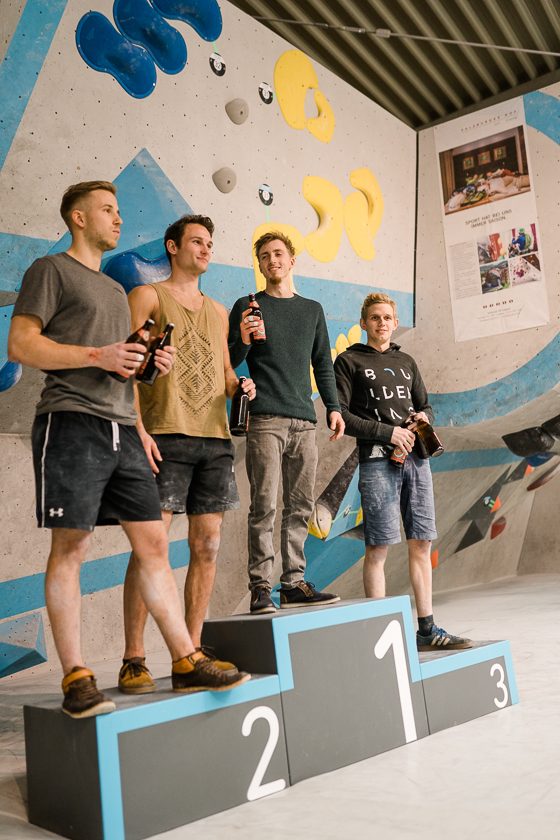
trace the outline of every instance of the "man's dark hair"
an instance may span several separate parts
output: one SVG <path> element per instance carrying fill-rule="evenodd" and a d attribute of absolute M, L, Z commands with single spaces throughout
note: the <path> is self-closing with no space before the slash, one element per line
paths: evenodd
<path fill-rule="evenodd" d="M 264 233 L 254 244 L 254 252 L 258 263 L 259 260 L 260 250 L 266 245 L 273 241 L 278 240 L 282 241 L 286 247 L 291 257 L 295 257 L 295 249 L 290 238 L 285 234 L 278 230 L 274 230 Z"/>
<path fill-rule="evenodd" d="M 172 240 L 179 249 L 185 229 L 189 224 L 198 224 L 206 228 L 212 238 L 214 231 L 214 225 L 209 217 L 202 215 L 197 215 L 191 214 L 182 217 L 170 225 L 167 229 L 164 236 L 164 245 L 166 254 L 171 264 L 171 255 L 167 248 L 167 241 Z"/>
<path fill-rule="evenodd" d="M 70 228 L 71 216 L 73 211 L 78 203 L 79 203 L 92 192 L 98 190 L 105 190 L 110 192 L 116 196 L 117 189 L 112 182 L 97 180 L 82 182 L 68 187 L 63 196 L 60 208 L 60 213 L 66 225 Z"/>

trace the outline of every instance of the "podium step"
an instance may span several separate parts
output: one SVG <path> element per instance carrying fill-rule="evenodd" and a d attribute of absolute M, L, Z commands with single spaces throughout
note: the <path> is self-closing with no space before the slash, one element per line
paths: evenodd
<path fill-rule="evenodd" d="M 405 597 L 341 602 L 329 607 L 299 608 L 258 616 L 241 615 L 204 622 L 203 641 L 224 658 L 253 673 L 253 680 L 229 692 L 174 695 L 169 678 L 158 680 L 155 694 L 125 697 L 114 688 L 105 692 L 118 705 L 115 713 L 75 722 L 61 712 L 59 701 L 24 707 L 30 822 L 75 840 L 139 840 L 280 790 L 301 780 L 345 766 L 518 702 L 508 642 L 483 642 L 468 650 L 417 654 L 410 599 Z"/>

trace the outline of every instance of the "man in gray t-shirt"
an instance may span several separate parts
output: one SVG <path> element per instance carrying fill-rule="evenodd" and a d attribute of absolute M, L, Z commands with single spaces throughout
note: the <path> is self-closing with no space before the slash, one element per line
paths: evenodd
<path fill-rule="evenodd" d="M 8 344 L 9 360 L 45 370 L 46 378 L 32 432 L 39 526 L 51 528 L 52 541 L 45 579 L 45 599 L 54 639 L 63 669 L 63 711 L 76 719 L 114 711 L 115 704 L 98 691 L 93 673 L 84 666 L 80 643 L 80 566 L 88 550 L 95 525 L 120 523 L 128 536 L 139 565 L 138 579 L 142 596 L 164 636 L 173 659 L 172 682 L 175 691 L 223 690 L 247 681 L 249 674 L 226 674 L 194 648 L 183 618 L 177 590 L 168 560 L 167 535 L 161 519 L 159 498 L 152 472 L 137 431 L 131 378 L 143 360 L 144 346 L 124 342 L 130 331 L 130 313 L 124 289 L 99 270 L 103 253 L 116 247 L 122 225 L 113 184 L 96 180 L 71 186 L 62 199 L 61 214 L 73 237 L 69 251 L 37 260 L 25 274 L 13 317 Z M 170 348 L 158 352 L 157 366 L 162 374 L 170 372 L 174 351 Z M 114 379 L 114 373 L 126 378 L 125 382 Z"/>

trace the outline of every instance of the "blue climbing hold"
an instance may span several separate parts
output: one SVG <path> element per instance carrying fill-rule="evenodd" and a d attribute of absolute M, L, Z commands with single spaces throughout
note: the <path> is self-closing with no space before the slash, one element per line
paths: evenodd
<path fill-rule="evenodd" d="M 128 251 L 116 256 L 109 261 L 104 268 L 104 273 L 123 286 L 127 294 L 137 286 L 159 282 L 168 279 L 170 274 L 170 265 L 166 255 L 162 255 L 156 259 L 148 260 L 133 251 Z"/>
<path fill-rule="evenodd" d="M 181 34 L 158 14 L 147 0 L 115 0 L 113 8 L 114 19 L 119 31 L 133 43 L 145 48 L 159 68 L 167 74 L 178 74 L 184 67 L 187 60 L 187 50 L 185 42 Z"/>
<path fill-rule="evenodd" d="M 22 368 L 21 364 L 7 361 L 0 370 L 0 392 L 8 390 L 19 381 L 22 375 Z"/>
<path fill-rule="evenodd" d="M 183 21 L 193 28 L 201 38 L 207 41 L 214 41 L 219 37 L 222 31 L 222 18 L 220 8 L 216 0 L 152 0 L 153 7 L 164 17 Z"/>
<path fill-rule="evenodd" d="M 145 49 L 131 42 L 116 30 L 105 16 L 97 12 L 89 12 L 80 19 L 76 32 L 76 44 L 81 56 L 92 69 L 112 75 L 128 94 L 139 99 L 145 98 L 152 93 L 156 83 L 156 70 L 153 60 Z"/>
<path fill-rule="evenodd" d="M 527 464 L 532 467 L 535 468 L 540 466 L 547 462 L 555 456 L 555 453 L 545 452 L 541 452 L 530 456 L 526 458 Z"/>

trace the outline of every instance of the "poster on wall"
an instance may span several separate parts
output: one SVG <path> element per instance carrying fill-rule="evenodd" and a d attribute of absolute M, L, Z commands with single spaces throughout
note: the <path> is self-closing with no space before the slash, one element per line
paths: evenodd
<path fill-rule="evenodd" d="M 541 252 L 535 196 L 530 163 L 523 101 L 520 97 L 447 123 L 434 128 L 439 172 L 445 243 L 456 342 L 490 336 L 543 325 L 549 323 L 548 301 Z"/>

